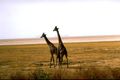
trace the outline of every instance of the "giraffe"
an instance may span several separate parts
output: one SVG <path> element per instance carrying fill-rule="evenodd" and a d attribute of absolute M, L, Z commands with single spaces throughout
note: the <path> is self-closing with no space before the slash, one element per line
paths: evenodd
<path fill-rule="evenodd" d="M 51 63 L 53 59 L 54 68 L 55 66 L 54 55 L 56 55 L 56 65 L 57 63 L 57 49 L 54 45 L 54 44 L 50 42 L 46 36 L 46 34 L 44 32 L 41 37 L 41 38 L 45 37 L 44 38 L 50 50 L 51 55 L 50 62 L 50 69 L 51 67 Z"/>
<path fill-rule="evenodd" d="M 67 51 L 63 43 L 60 35 L 58 30 L 59 28 L 58 29 L 56 25 L 53 31 L 56 31 L 58 36 L 59 46 L 58 44 L 58 49 L 57 50 L 59 59 L 59 63 L 61 66 L 63 59 L 64 54 L 65 55 L 67 62 L 67 68 L 68 66 L 68 56 Z"/>

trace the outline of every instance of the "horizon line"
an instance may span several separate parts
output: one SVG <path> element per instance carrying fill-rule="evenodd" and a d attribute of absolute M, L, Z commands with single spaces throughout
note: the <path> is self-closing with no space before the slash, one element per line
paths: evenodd
<path fill-rule="evenodd" d="M 78 38 L 76 37 L 80 38 L 79 37 L 83 38 L 92 37 L 120 37 L 120 33 L 119 35 L 93 35 L 87 36 L 89 35 L 85 36 L 60 36 L 63 38 Z M 34 38 L 31 37 L 29 38 L 8 38 L 0 39 L 1 40 L 17 40 L 21 39 L 19 40 L 24 39 L 40 39 L 38 38 L 42 39 L 39 37 L 32 37 Z M 55 37 L 49 37 L 48 35 L 48 38 L 52 39 L 57 38 L 57 36 Z"/>

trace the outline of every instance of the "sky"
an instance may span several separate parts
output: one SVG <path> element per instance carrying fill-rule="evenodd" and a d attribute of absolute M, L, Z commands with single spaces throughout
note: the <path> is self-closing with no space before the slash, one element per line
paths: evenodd
<path fill-rule="evenodd" d="M 118 0 L 0 0 L 0 39 L 8 39 L 27 38 L 39 38 L 42 34 L 44 32 L 46 33 L 48 37 L 57 37 L 57 36 L 56 32 L 53 32 L 54 27 L 57 26 L 59 27 L 59 30 L 62 37 L 79 36 L 90 36 L 109 35 L 120 35 L 120 1 Z"/>

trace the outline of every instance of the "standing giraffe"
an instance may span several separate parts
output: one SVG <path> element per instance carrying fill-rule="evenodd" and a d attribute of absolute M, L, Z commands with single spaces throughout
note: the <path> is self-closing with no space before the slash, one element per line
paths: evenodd
<path fill-rule="evenodd" d="M 67 51 L 62 41 L 58 30 L 59 28 L 58 29 L 56 25 L 53 31 L 56 31 L 58 36 L 59 45 L 58 46 L 58 50 L 57 48 L 58 52 L 57 50 L 59 59 L 59 63 L 61 66 L 63 59 L 64 54 L 67 60 L 67 68 L 68 66 L 68 56 Z"/>
<path fill-rule="evenodd" d="M 53 62 L 55 68 L 54 55 L 55 53 L 56 57 L 56 65 L 57 63 L 57 49 L 54 45 L 54 44 L 50 42 L 46 36 L 46 34 L 44 32 L 41 37 L 41 38 L 45 37 L 44 38 L 50 50 L 51 55 L 50 62 L 50 69 L 51 67 L 51 63 L 53 59 Z"/>

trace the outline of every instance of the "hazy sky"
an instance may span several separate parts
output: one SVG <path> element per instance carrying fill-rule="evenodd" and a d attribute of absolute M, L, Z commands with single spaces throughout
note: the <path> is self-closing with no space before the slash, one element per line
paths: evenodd
<path fill-rule="evenodd" d="M 61 36 L 85 36 L 104 35 L 120 35 L 120 1 L 118 0 L 72 0 L 28 0 L 30 1 L 24 0 L 18 0 L 20 1 L 12 0 L 1 0 L 0 3 L 0 39 L 25 38 L 39 38 L 44 31 L 46 33 L 48 37 L 57 37 L 57 36 L 56 32 L 53 32 L 53 30 L 54 26 L 58 26 L 60 31 Z"/>

